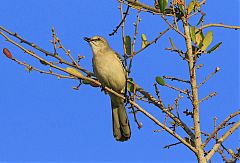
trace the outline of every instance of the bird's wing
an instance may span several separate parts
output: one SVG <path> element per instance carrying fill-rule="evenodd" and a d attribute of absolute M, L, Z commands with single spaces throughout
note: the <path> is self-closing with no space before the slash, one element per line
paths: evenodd
<path fill-rule="evenodd" d="M 117 57 L 118 57 L 122 64 L 123 69 L 126 75 L 126 79 L 127 77 L 127 72 L 124 62 L 125 61 L 121 58 L 120 53 L 119 55 L 116 51 L 115 53 Z"/>

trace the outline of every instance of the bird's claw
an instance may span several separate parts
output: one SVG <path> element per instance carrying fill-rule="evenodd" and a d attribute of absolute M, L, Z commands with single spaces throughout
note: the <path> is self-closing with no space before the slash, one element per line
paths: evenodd
<path fill-rule="evenodd" d="M 126 103 L 126 106 L 130 101 L 130 97 L 127 95 L 123 95 L 125 96 L 124 103 Z"/>

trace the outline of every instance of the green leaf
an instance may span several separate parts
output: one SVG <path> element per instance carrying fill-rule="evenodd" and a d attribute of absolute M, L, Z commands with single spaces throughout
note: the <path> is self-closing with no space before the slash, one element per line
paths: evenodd
<path fill-rule="evenodd" d="M 182 4 L 178 4 L 178 6 L 181 12 L 185 15 L 184 6 Z"/>
<path fill-rule="evenodd" d="M 158 76 L 157 76 L 155 80 L 156 80 L 156 81 L 159 85 L 164 86 L 166 83 L 163 78 L 162 78 Z"/>
<path fill-rule="evenodd" d="M 200 47 L 202 51 L 204 51 L 208 48 L 212 41 L 213 37 L 213 35 L 212 31 L 209 31 L 204 38 L 202 42 L 202 46 Z"/>
<path fill-rule="evenodd" d="M 125 50 L 128 55 L 131 55 L 131 37 L 129 36 L 125 36 L 124 42 L 125 46 Z"/>
<path fill-rule="evenodd" d="M 164 11 L 168 5 L 168 0 L 158 0 L 158 4 L 161 12 L 163 13 Z"/>
<path fill-rule="evenodd" d="M 190 33 L 191 39 L 195 44 L 196 42 L 196 38 L 195 27 L 194 26 L 190 26 Z"/>
<path fill-rule="evenodd" d="M 202 22 L 204 21 L 204 16 L 206 15 L 202 15 L 198 22 L 196 26 L 197 26 Z"/>
<path fill-rule="evenodd" d="M 177 48 L 170 37 L 169 36 L 169 40 L 171 45 L 173 49 L 177 49 Z"/>
<path fill-rule="evenodd" d="M 141 35 L 142 43 L 142 47 L 140 48 L 145 48 L 149 43 L 147 40 L 146 35 L 144 34 Z"/>
<path fill-rule="evenodd" d="M 140 89 L 140 87 L 134 82 L 132 78 L 128 78 L 127 83 L 127 89 L 129 92 L 136 93 L 136 91 Z"/>
<path fill-rule="evenodd" d="M 130 83 L 128 83 L 127 86 L 127 90 L 130 92 L 134 93 L 134 84 Z"/>
<path fill-rule="evenodd" d="M 220 42 L 214 46 L 209 50 L 206 52 L 210 54 L 212 52 L 216 50 L 221 46 L 222 42 Z"/>
<path fill-rule="evenodd" d="M 193 1 L 191 1 L 188 6 L 187 11 L 188 14 L 190 14 L 194 8 L 195 4 L 195 2 Z"/>

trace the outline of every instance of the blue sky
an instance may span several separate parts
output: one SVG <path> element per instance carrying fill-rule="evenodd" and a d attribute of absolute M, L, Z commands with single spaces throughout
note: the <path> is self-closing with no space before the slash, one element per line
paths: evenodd
<path fill-rule="evenodd" d="M 88 86 L 82 86 L 79 91 L 73 90 L 71 86 L 76 86 L 79 82 L 65 79 L 58 80 L 54 77 L 40 74 L 36 72 L 29 73 L 21 66 L 7 59 L 4 55 L 0 55 L 0 71 L 1 75 L 0 94 L 0 161 L 47 161 L 106 162 L 122 162 L 195 162 L 195 156 L 182 145 L 169 149 L 162 149 L 165 145 L 178 142 L 166 133 L 156 133 L 152 131 L 159 128 L 144 115 L 138 114 L 139 119 L 143 124 L 143 128 L 139 131 L 131 114 L 129 116 L 132 132 L 132 136 L 130 140 L 124 143 L 116 142 L 112 135 L 112 129 L 111 114 L 109 98 L 98 89 L 94 89 Z M 87 57 L 80 64 L 91 71 L 91 49 L 81 38 L 85 36 L 101 35 L 108 39 L 111 47 L 121 54 L 123 53 L 121 35 L 120 31 L 112 37 L 108 36 L 120 21 L 120 16 L 117 1 L 90 1 L 64 0 L 60 1 L 54 0 L 33 1 L 29 0 L 18 1 L 14 0 L 1 1 L 0 25 L 14 32 L 50 51 L 53 49 L 49 41 L 51 37 L 51 29 L 53 25 L 62 42 L 71 52 L 75 59 L 78 53 Z M 203 131 L 213 131 L 213 117 L 218 116 L 218 124 L 231 113 L 239 109 L 239 31 L 216 28 L 211 28 L 214 34 L 213 44 L 223 41 L 222 47 L 214 53 L 201 58 L 199 63 L 204 63 L 204 67 L 198 71 L 198 82 L 200 82 L 218 66 L 222 69 L 200 89 L 200 98 L 204 97 L 211 92 L 217 91 L 219 95 L 201 104 L 201 122 Z M 150 92 L 154 92 L 153 84 L 156 75 L 166 75 L 187 78 L 188 69 L 186 64 L 177 55 L 163 50 L 165 47 L 169 47 L 168 37 L 170 36 L 178 47 L 185 47 L 182 40 L 172 30 L 168 36 L 164 36 L 159 42 L 136 56 L 133 61 L 132 76 L 138 84 Z M 211 23 L 222 23 L 232 25 L 239 25 L 239 0 L 233 0 L 227 3 L 221 3 L 209 0 L 203 9 L 207 13 L 206 22 Z M 168 26 L 160 18 L 147 13 L 141 16 L 142 20 L 139 29 L 139 33 L 145 33 L 150 41 Z M 10 49 L 14 57 L 32 64 L 43 69 L 39 62 L 21 52 L 21 51 L 0 38 L 1 49 L 5 47 Z M 178 93 L 160 86 L 161 95 L 166 104 L 172 104 Z M 132 35 L 134 30 L 133 23 L 136 18 L 136 12 L 130 9 L 130 15 L 127 19 L 126 35 Z M 164 117 L 159 110 L 151 105 L 141 103 L 139 104 L 162 121 Z M 239 131 L 227 139 L 226 146 L 233 148 L 239 143 Z M 184 99 L 180 104 L 180 109 L 184 110 L 191 107 Z M 182 118 L 187 122 L 192 122 L 187 116 Z M 214 155 L 213 160 L 221 160 L 218 155 Z M 141 45 L 139 36 L 137 48 Z M 176 83 L 180 87 L 186 86 Z M 173 81 L 168 84 L 174 85 Z"/>

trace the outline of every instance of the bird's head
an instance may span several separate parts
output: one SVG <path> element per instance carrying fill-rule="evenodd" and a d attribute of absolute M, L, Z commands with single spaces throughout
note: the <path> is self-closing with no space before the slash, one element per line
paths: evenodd
<path fill-rule="evenodd" d="M 108 44 L 107 40 L 100 36 L 95 36 L 91 38 L 85 37 L 84 36 L 84 40 L 88 42 L 89 43 L 91 47 L 94 52 L 97 51 L 102 50 L 106 48 L 109 48 L 109 44 Z"/>

